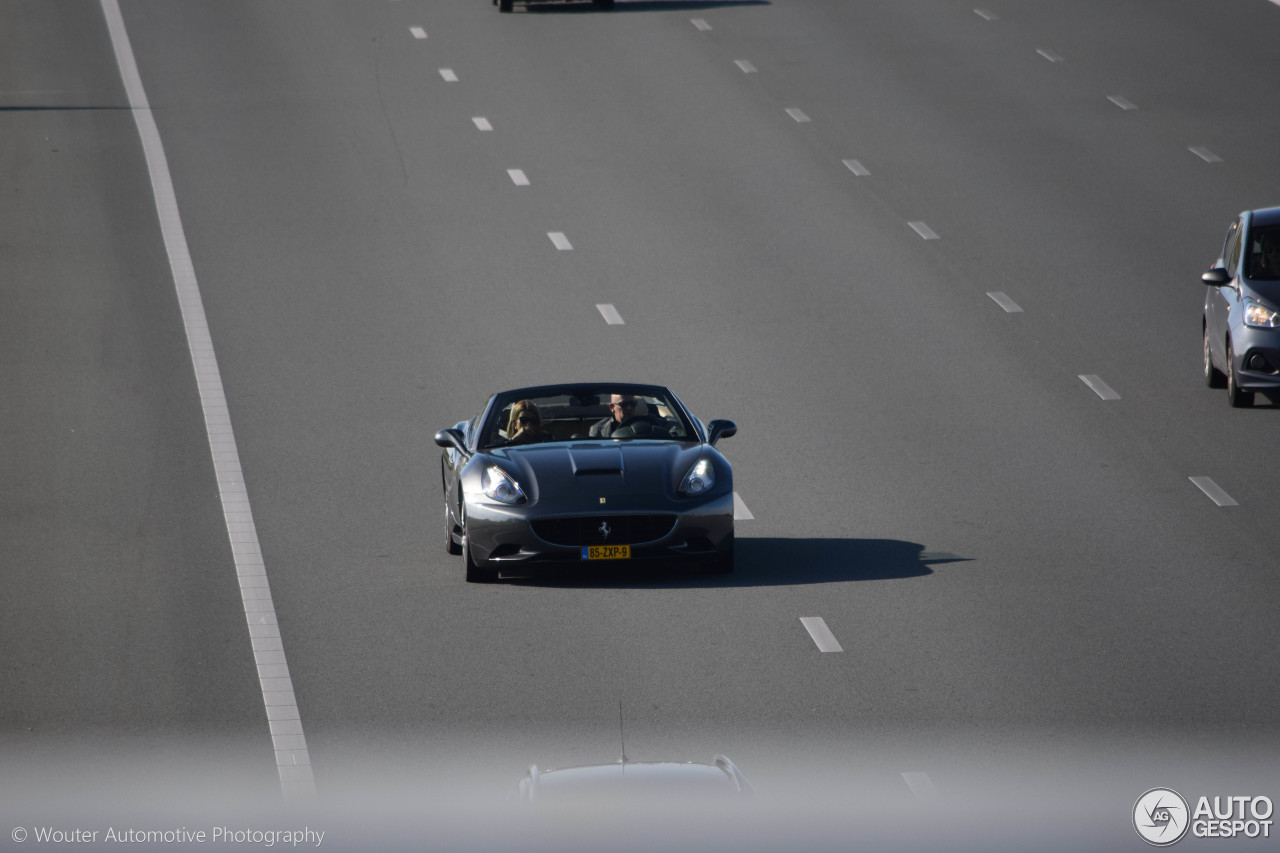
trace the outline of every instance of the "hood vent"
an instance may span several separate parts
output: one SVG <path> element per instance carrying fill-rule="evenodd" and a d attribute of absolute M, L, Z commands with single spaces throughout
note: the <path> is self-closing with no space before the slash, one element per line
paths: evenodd
<path fill-rule="evenodd" d="M 622 474 L 624 470 L 623 459 L 621 448 L 616 446 L 597 446 L 593 447 L 576 447 L 569 450 L 574 475 Z"/>

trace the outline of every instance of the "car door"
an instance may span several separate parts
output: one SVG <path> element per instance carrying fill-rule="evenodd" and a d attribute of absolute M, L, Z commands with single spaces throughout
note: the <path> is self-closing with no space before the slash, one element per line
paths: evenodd
<path fill-rule="evenodd" d="M 1230 225 L 1224 244 L 1220 261 L 1232 279 L 1226 284 L 1209 288 L 1206 298 L 1206 319 L 1211 350 L 1217 363 L 1225 366 L 1227 326 L 1233 305 L 1238 299 L 1238 280 L 1240 273 L 1243 220 L 1238 218 Z"/>

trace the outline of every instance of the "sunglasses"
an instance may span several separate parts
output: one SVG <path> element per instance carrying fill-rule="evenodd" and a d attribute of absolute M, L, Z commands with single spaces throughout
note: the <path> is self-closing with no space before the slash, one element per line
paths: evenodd
<path fill-rule="evenodd" d="M 626 400 L 616 403 L 611 403 L 609 407 L 625 407 L 632 408 L 636 407 L 638 401 L 634 400 Z"/>
<path fill-rule="evenodd" d="M 517 417 L 517 422 L 523 424 L 534 423 L 538 423 L 540 422 L 538 418 L 530 415 L 522 414 Z"/>

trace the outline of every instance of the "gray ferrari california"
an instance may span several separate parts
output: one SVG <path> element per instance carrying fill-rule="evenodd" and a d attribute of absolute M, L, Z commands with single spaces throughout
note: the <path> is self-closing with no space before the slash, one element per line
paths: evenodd
<path fill-rule="evenodd" d="M 698 421 L 667 387 L 625 383 L 580 383 L 521 388 L 493 395 L 478 416 L 436 433 L 434 442 L 442 448 L 443 531 L 446 550 L 463 556 L 468 582 L 490 582 L 502 575 L 527 576 L 549 566 L 578 566 L 607 577 L 611 568 L 635 564 L 687 563 L 718 574 L 732 572 L 734 549 L 734 503 L 731 465 L 714 446 L 719 439 L 735 435 L 737 425 L 727 420 Z"/>

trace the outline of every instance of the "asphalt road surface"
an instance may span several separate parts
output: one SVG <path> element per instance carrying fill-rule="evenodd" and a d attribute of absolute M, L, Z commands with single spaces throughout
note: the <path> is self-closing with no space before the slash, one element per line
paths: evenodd
<path fill-rule="evenodd" d="M 31 849 L 39 828 L 98 833 L 223 826 L 325 830 L 324 849 L 699 848 L 1145 849 L 1131 813 L 1145 790 L 1280 799 L 1280 532 L 1274 456 L 1280 404 L 1235 411 L 1200 379 L 1200 281 L 1236 212 L 1280 203 L 1280 5 L 1273 0 L 619 0 L 611 13 L 581 2 L 533 2 L 508 15 L 483 0 L 118 0 L 141 87 L 128 88 L 110 0 L 0 3 L 0 575 L 0 848 Z M 737 571 L 729 577 L 635 574 L 469 586 L 441 543 L 437 431 L 474 415 L 490 392 L 526 384 L 597 379 L 667 383 L 703 418 L 734 418 L 740 434 L 723 442 L 741 503 Z M 757 790 L 745 811 L 635 809 L 610 822 L 597 809 L 533 819 L 507 802 L 526 769 L 609 763 L 630 760 L 735 761 Z M 1188 838 L 1180 848 L 1274 847 L 1274 838 Z M 184 251 L 200 300 L 182 300 Z M 179 217 L 160 214 L 169 181 Z M 146 148 L 152 118 L 165 161 Z"/>

